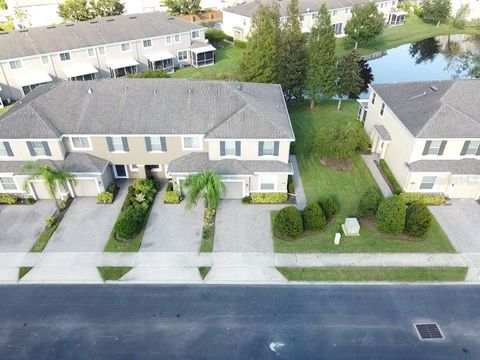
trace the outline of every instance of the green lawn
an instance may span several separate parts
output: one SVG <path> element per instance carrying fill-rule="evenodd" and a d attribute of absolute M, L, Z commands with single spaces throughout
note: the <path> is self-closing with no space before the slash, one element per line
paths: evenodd
<path fill-rule="evenodd" d="M 55 231 L 59 225 L 64 215 L 60 215 L 55 224 L 51 227 L 45 230 L 39 235 L 31 249 L 30 252 L 42 252 L 48 243 L 48 242 Z"/>
<path fill-rule="evenodd" d="M 321 268 L 276 268 L 290 281 L 347 281 L 351 282 L 362 281 L 383 281 L 402 282 L 431 281 L 464 281 L 467 273 L 467 267 L 325 267 Z"/>
<path fill-rule="evenodd" d="M 300 104 L 291 109 L 290 114 L 296 138 L 296 154 L 308 202 L 316 201 L 325 196 L 331 196 L 336 199 L 339 206 L 339 211 L 336 218 L 332 220 L 322 232 L 309 235 L 293 241 L 282 240 L 274 237 L 275 252 L 333 252 L 337 253 L 348 252 L 456 252 L 438 223 L 434 222 L 432 229 L 423 241 L 411 241 L 400 239 L 387 235 L 379 235 L 362 226 L 360 237 L 343 237 L 340 245 L 336 246 L 333 241 L 337 226 L 344 222 L 345 218 L 356 214 L 358 203 L 364 191 L 368 188 L 376 185 L 368 169 L 358 154 L 352 159 L 353 166 L 351 171 L 337 171 L 324 166 L 312 153 L 312 143 L 314 134 L 336 124 L 342 124 L 355 118 L 358 107 L 356 101 L 345 101 L 342 112 L 336 112 L 336 102 L 328 102 L 320 104 L 314 111 L 309 110 L 307 104 Z"/>
<path fill-rule="evenodd" d="M 122 277 L 132 269 L 131 267 L 99 267 L 97 268 L 104 281 L 111 280 L 118 280 Z"/>
<path fill-rule="evenodd" d="M 205 278 L 209 272 L 211 268 L 212 267 L 199 267 L 199 271 L 202 278 L 202 279 L 206 279 Z"/>

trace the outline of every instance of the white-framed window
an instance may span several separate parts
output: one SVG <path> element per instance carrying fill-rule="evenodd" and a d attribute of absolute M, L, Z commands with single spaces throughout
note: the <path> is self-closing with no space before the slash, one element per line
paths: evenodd
<path fill-rule="evenodd" d="M 83 136 L 74 136 L 76 137 L 71 137 L 71 139 L 72 149 L 77 150 L 91 150 L 90 138 Z"/>
<path fill-rule="evenodd" d="M 45 156 L 47 155 L 46 150 L 42 141 L 32 141 L 31 144 L 32 144 L 32 148 L 35 154 L 35 156 Z"/>
<path fill-rule="evenodd" d="M 470 141 L 470 142 L 466 150 L 465 155 L 476 155 L 479 150 L 480 146 L 480 141 Z"/>
<path fill-rule="evenodd" d="M 8 152 L 6 147 L 3 141 L 0 141 L 0 156 L 8 156 Z"/>
<path fill-rule="evenodd" d="M 178 61 L 184 61 L 188 60 L 188 51 L 186 50 L 181 50 L 183 51 L 178 51 L 177 54 Z"/>
<path fill-rule="evenodd" d="M 235 156 L 236 154 L 236 141 L 225 141 L 225 156 Z"/>
<path fill-rule="evenodd" d="M 99 56 L 105 56 L 106 54 L 106 50 L 105 46 L 101 46 L 97 47 L 97 49 Z"/>
<path fill-rule="evenodd" d="M 95 55 L 95 49 L 93 48 L 88 48 L 87 51 L 88 57 L 94 57 Z"/>
<path fill-rule="evenodd" d="M 427 155 L 438 155 L 439 152 L 441 147 L 442 141 L 431 141 L 430 145 L 428 149 Z"/>
<path fill-rule="evenodd" d="M 60 61 L 63 62 L 69 61 L 71 60 L 71 56 L 69 52 L 59 53 Z"/>
<path fill-rule="evenodd" d="M 0 177 L 0 189 L 4 191 L 15 191 L 17 190 L 17 186 L 15 182 L 13 177 L 9 177 L 4 176 Z"/>
<path fill-rule="evenodd" d="M 181 42 L 181 38 L 180 34 L 175 34 L 174 37 L 174 43 L 179 43 Z"/>
<path fill-rule="evenodd" d="M 270 155 L 274 156 L 274 150 L 275 144 L 274 146 L 274 141 L 264 141 L 263 144 L 263 155 L 269 156 Z"/>
<path fill-rule="evenodd" d="M 123 142 L 122 137 L 121 137 L 115 136 L 117 137 L 111 137 L 111 142 L 113 151 L 116 152 L 123 152 L 124 150 Z"/>
<path fill-rule="evenodd" d="M 261 175 L 260 178 L 260 190 L 263 191 L 274 191 L 276 190 L 277 176 L 275 175 Z"/>
<path fill-rule="evenodd" d="M 162 144 L 161 137 L 157 136 L 151 136 L 150 139 L 151 151 L 158 151 L 158 152 L 162 151 Z"/>
<path fill-rule="evenodd" d="M 129 42 L 125 42 L 127 43 L 122 43 L 121 46 L 121 50 L 122 52 L 126 52 L 131 50 L 131 46 Z"/>
<path fill-rule="evenodd" d="M 136 164 L 130 164 L 129 167 L 131 172 L 138 172 L 139 170 L 138 165 Z"/>
<path fill-rule="evenodd" d="M 376 98 L 376 94 L 377 93 L 373 92 L 371 102 L 373 106 L 375 103 Z"/>
<path fill-rule="evenodd" d="M 380 116 L 383 116 L 384 115 L 385 107 L 385 103 L 382 103 L 380 111 Z"/>
<path fill-rule="evenodd" d="M 423 190 L 429 190 L 433 189 L 434 186 L 436 181 L 437 176 L 423 176 L 421 183 L 419 188 Z"/>
<path fill-rule="evenodd" d="M 42 64 L 44 65 L 48 65 L 50 63 L 50 59 L 48 55 L 43 55 L 42 57 L 41 55 Z"/>
<path fill-rule="evenodd" d="M 200 31 L 198 30 L 193 30 L 191 33 L 191 37 L 192 39 L 196 39 L 200 38 Z"/>
<path fill-rule="evenodd" d="M 21 60 L 11 60 L 13 61 L 9 61 L 10 68 L 13 70 L 22 68 L 22 64 Z"/>
<path fill-rule="evenodd" d="M 186 136 L 182 138 L 182 144 L 183 150 L 202 150 L 202 138 L 199 136 Z"/>
<path fill-rule="evenodd" d="M 172 36 L 171 35 L 167 35 L 165 38 L 165 43 L 168 45 L 172 44 L 173 42 Z"/>
<path fill-rule="evenodd" d="M 152 40 L 150 39 L 147 39 L 143 40 L 142 44 L 143 48 L 151 48 L 152 46 Z"/>

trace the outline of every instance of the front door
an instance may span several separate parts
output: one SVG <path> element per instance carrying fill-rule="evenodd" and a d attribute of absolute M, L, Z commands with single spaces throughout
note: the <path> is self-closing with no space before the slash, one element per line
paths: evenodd
<path fill-rule="evenodd" d="M 127 178 L 127 173 L 125 165 L 114 165 L 114 172 L 115 178 Z"/>

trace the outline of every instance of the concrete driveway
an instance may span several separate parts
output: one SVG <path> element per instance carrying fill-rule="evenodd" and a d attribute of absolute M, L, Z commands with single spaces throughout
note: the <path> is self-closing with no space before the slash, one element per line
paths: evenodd
<path fill-rule="evenodd" d="M 0 240 L 0 252 L 29 252 L 36 239 L 43 230 L 45 225 L 44 220 L 55 211 L 55 202 L 52 200 L 41 200 L 32 205 L 0 205 L 0 227 L 1 231 Z"/>
<path fill-rule="evenodd" d="M 480 252 L 480 206 L 474 199 L 452 199 L 452 206 L 432 206 L 429 208 L 449 238 L 455 248 L 459 252 Z"/>
<path fill-rule="evenodd" d="M 147 227 L 144 234 L 140 251 L 144 251 L 187 252 L 199 252 L 201 240 L 203 216 L 203 207 L 201 203 L 191 209 L 186 209 L 184 201 L 177 205 L 163 203 L 163 192 L 156 197 L 148 223 Z"/>
<path fill-rule="evenodd" d="M 214 252 L 273 252 L 273 243 L 271 229 L 270 211 L 279 208 L 282 206 L 270 205 L 247 205 L 243 204 L 238 200 L 221 200 L 217 211 L 216 222 L 214 248 Z"/>
<path fill-rule="evenodd" d="M 126 183 L 121 186 L 114 204 L 100 205 L 96 203 L 96 198 L 92 197 L 80 197 L 75 199 L 66 213 L 59 226 L 49 241 L 44 251 L 49 252 L 101 252 L 104 248 L 117 218 L 127 193 L 127 185 Z"/>

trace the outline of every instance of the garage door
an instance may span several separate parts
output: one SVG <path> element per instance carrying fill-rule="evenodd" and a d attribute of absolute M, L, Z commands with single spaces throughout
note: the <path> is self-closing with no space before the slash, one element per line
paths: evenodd
<path fill-rule="evenodd" d="M 450 188 L 449 197 L 452 198 L 475 198 L 478 193 L 479 193 L 480 189 L 480 178 L 476 179 L 468 177 L 457 177 L 452 177 L 452 183 Z"/>
<path fill-rule="evenodd" d="M 225 195 L 223 198 L 228 199 L 240 199 L 244 197 L 243 194 L 243 182 L 241 181 L 224 181 L 225 189 L 226 190 Z"/>
<path fill-rule="evenodd" d="M 77 183 L 74 187 L 74 190 L 75 196 L 81 197 L 84 196 L 95 196 L 98 194 L 98 190 L 95 179 L 77 179 Z"/>

